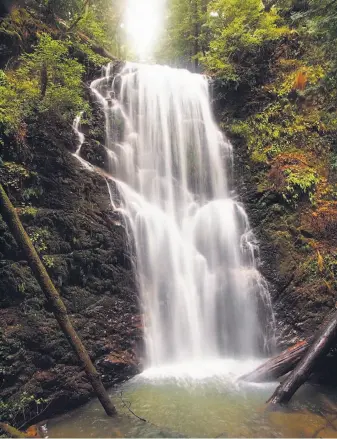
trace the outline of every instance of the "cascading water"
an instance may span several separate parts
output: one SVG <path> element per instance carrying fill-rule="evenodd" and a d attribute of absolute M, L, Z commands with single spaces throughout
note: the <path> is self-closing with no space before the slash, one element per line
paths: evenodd
<path fill-rule="evenodd" d="M 161 66 L 128 64 L 117 75 L 112 64 L 106 68 L 104 76 L 91 84 L 91 88 L 105 112 L 106 150 L 110 169 L 101 170 L 81 157 L 82 145 L 89 146 L 80 130 L 80 115 L 75 119 L 73 128 L 78 138 L 78 148 L 73 154 L 88 171 L 98 172 L 106 178 L 113 210 L 122 212 L 129 235 L 130 244 L 136 252 L 136 265 L 144 314 L 148 369 L 118 387 L 118 393 L 124 397 L 115 398 L 119 414 L 110 423 L 97 401 L 49 424 L 50 437 L 74 437 L 80 435 L 90 437 L 177 437 L 299 437 L 314 436 L 319 431 L 334 434 L 325 428 L 326 418 L 316 415 L 325 411 L 318 401 L 323 400 L 316 386 L 295 402 L 295 412 L 273 412 L 261 410 L 277 383 L 248 383 L 236 378 L 255 368 L 261 360 L 257 354 L 265 353 L 272 337 L 273 317 L 267 285 L 257 269 L 257 246 L 244 209 L 236 199 L 232 175 L 232 147 L 219 130 L 212 116 L 207 78 L 182 70 Z M 137 416 L 125 416 L 131 412 Z"/>
<path fill-rule="evenodd" d="M 232 146 L 219 130 L 212 115 L 207 78 L 181 69 L 174 69 L 166 66 L 127 64 L 117 76 L 113 74 L 111 64 L 106 68 L 104 76 L 91 84 L 91 88 L 104 109 L 106 124 L 106 147 L 110 162 L 110 172 L 116 182 L 122 197 L 122 209 L 127 218 L 130 241 L 136 246 L 137 270 L 145 319 L 145 334 L 148 365 L 152 366 L 233 356 L 252 356 L 261 349 L 272 314 L 267 286 L 256 266 L 257 247 L 244 209 L 235 199 L 229 188 L 227 175 L 232 163 Z M 258 316 L 262 307 L 265 320 Z"/>

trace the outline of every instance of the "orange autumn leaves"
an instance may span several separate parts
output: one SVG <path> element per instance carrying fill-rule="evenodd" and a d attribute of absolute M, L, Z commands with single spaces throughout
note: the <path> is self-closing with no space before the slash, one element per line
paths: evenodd
<path fill-rule="evenodd" d="M 305 71 L 301 70 L 297 72 L 294 82 L 293 87 L 294 90 L 304 90 L 306 86 L 308 79 L 307 74 Z"/>

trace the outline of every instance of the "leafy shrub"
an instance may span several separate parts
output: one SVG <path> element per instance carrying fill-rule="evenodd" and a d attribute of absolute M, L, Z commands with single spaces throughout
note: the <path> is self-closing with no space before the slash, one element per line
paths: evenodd
<path fill-rule="evenodd" d="M 0 76 L 0 130 L 7 134 L 18 131 L 25 118 L 33 117 L 37 113 L 45 116 L 64 121 L 70 121 L 81 110 L 88 110 L 88 105 L 84 100 L 82 94 L 82 76 L 85 68 L 75 59 L 71 59 L 69 55 L 69 42 L 55 40 L 49 34 L 41 34 L 38 44 L 32 53 L 21 56 L 19 69 Z"/>
<path fill-rule="evenodd" d="M 26 391 L 23 391 L 20 396 L 17 396 L 16 398 L 6 402 L 0 400 L 0 411 L 1 419 L 9 422 L 15 426 L 18 418 L 26 422 L 43 412 L 47 404 L 47 400 L 42 398 L 37 398 L 33 395 L 28 394 Z"/>
<path fill-rule="evenodd" d="M 69 58 L 69 43 L 55 40 L 49 34 L 42 34 L 38 45 L 33 53 L 22 56 L 22 64 L 20 68 L 17 72 L 17 76 L 22 79 L 25 77 L 35 77 L 35 81 L 39 84 L 40 98 L 38 105 L 39 112 L 51 112 L 55 115 L 66 120 L 82 109 L 85 105 L 82 96 L 82 75 L 84 72 L 84 68 L 77 60 Z M 45 78 L 42 77 L 45 71 Z M 44 86 L 46 89 L 44 93 Z"/>
<path fill-rule="evenodd" d="M 14 162 L 3 162 L 2 167 L 3 175 L 6 181 L 6 185 L 14 189 L 21 189 L 23 182 L 28 180 L 32 177 L 35 177 L 35 173 L 30 171 L 22 165 Z"/>
<path fill-rule="evenodd" d="M 39 253 L 46 251 L 48 247 L 46 242 L 45 240 L 49 238 L 50 234 L 48 230 L 44 228 L 37 228 L 33 233 L 29 233 L 30 238 L 36 249 Z"/>
<path fill-rule="evenodd" d="M 96 67 L 100 67 L 109 63 L 110 59 L 104 57 L 94 52 L 91 47 L 89 43 L 85 44 L 79 41 L 74 41 L 71 46 L 75 54 L 80 53 L 85 59 L 85 63 L 87 64 L 91 64 Z"/>
<path fill-rule="evenodd" d="M 53 256 L 48 255 L 44 255 L 42 258 L 44 265 L 48 268 L 52 268 L 54 266 L 55 262 L 55 260 Z"/>
<path fill-rule="evenodd" d="M 24 117 L 28 115 L 30 107 L 30 103 L 35 99 L 37 93 L 36 86 L 28 85 L 30 81 L 26 79 L 24 83 L 21 83 L 10 74 L 3 74 L 0 83 L 0 132 L 2 132 L 6 135 L 19 130 L 21 122 L 22 122 Z"/>
<path fill-rule="evenodd" d="M 269 176 L 273 189 L 280 193 L 285 201 L 290 204 L 295 205 L 303 196 L 307 196 L 312 203 L 313 201 L 313 194 L 320 179 L 315 169 L 308 165 L 304 157 L 299 154 L 279 154 L 274 161 Z"/>
<path fill-rule="evenodd" d="M 260 0 L 248 0 L 244 1 L 238 0 L 212 0 L 208 6 L 208 27 L 210 31 L 211 37 L 208 50 L 202 60 L 210 72 L 214 73 L 228 80 L 241 81 L 245 73 L 237 69 L 241 61 L 249 54 L 254 54 L 260 51 L 261 46 L 268 42 L 278 39 L 291 31 L 285 26 L 279 26 L 280 19 L 274 7 L 268 12 L 265 11 Z M 245 74 L 248 75 L 249 71 Z"/>
<path fill-rule="evenodd" d="M 278 66 L 278 76 L 276 81 L 271 84 L 268 84 L 265 88 L 266 91 L 270 91 L 280 97 L 288 96 L 293 90 L 305 90 L 306 88 L 316 86 L 326 76 L 326 67 L 319 64 L 313 65 L 307 65 L 304 63 L 297 60 L 289 60 L 281 59 Z"/>
<path fill-rule="evenodd" d="M 19 212 L 23 217 L 32 218 L 36 217 L 38 211 L 37 208 L 36 208 L 32 206 L 26 206 L 22 208 L 21 208 Z"/>

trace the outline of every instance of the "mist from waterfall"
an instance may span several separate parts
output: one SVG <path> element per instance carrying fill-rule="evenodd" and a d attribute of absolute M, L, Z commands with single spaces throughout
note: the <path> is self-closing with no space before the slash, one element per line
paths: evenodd
<path fill-rule="evenodd" d="M 194 362 L 225 357 L 252 357 L 266 348 L 273 319 L 267 285 L 257 268 L 258 248 L 245 211 L 232 190 L 232 146 L 219 130 L 212 114 L 208 81 L 206 77 L 185 70 L 156 65 L 129 64 L 116 75 L 111 64 L 107 66 L 102 77 L 91 84 L 91 88 L 103 108 L 105 116 L 106 146 L 109 159 L 109 172 L 115 180 L 122 199 L 121 209 L 125 215 L 130 244 L 134 245 L 136 253 L 136 269 L 144 318 L 147 362 L 149 366 L 160 366 L 172 363 Z"/>

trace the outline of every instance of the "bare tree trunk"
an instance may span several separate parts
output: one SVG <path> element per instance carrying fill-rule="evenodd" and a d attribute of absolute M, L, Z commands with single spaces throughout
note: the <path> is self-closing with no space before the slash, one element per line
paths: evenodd
<path fill-rule="evenodd" d="M 309 377 L 314 368 L 322 357 L 326 355 L 330 349 L 337 336 L 337 312 L 335 311 L 328 321 L 321 326 L 309 347 L 305 355 L 296 367 L 284 382 L 278 386 L 274 393 L 267 402 L 271 404 L 287 403 L 298 389 Z"/>
<path fill-rule="evenodd" d="M 308 349 L 311 339 L 308 341 L 304 340 L 292 346 L 276 356 L 268 360 L 253 371 L 244 375 L 239 378 L 241 380 L 254 382 L 258 382 L 269 381 L 274 380 L 284 375 L 290 371 L 293 370 Z"/>
<path fill-rule="evenodd" d="M 101 403 L 107 415 L 112 416 L 116 414 L 116 410 L 105 389 L 101 381 L 100 377 L 89 356 L 85 348 L 77 334 L 67 314 L 66 308 L 60 296 L 52 282 L 33 245 L 29 237 L 25 231 L 14 207 L 8 197 L 2 185 L 0 183 L 0 211 L 10 230 L 15 239 L 24 252 L 31 269 L 39 283 L 42 290 L 51 306 L 55 317 L 58 322 L 60 327 L 77 355 L 97 396 Z"/>

